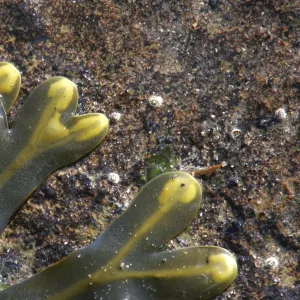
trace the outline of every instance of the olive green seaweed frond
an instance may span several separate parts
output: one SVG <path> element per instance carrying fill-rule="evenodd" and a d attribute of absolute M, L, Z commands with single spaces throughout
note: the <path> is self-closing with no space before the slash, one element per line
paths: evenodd
<path fill-rule="evenodd" d="M 202 187 L 194 177 L 184 172 L 168 172 L 155 177 L 143 187 L 125 213 L 111 224 L 91 245 L 73 252 L 63 260 L 51 266 L 21 283 L 11 287 L 0 285 L 0 300 L 84 300 L 89 299 L 122 300 L 126 299 L 139 300 L 209 299 L 220 293 L 232 283 L 237 275 L 237 264 L 234 255 L 222 248 L 213 246 L 193 247 L 162 252 L 162 246 L 181 232 L 192 221 L 200 207 L 202 198 Z M 76 86 L 69 80 L 63 77 L 50 78 L 37 87 L 30 95 L 12 126 L 8 126 L 6 114 L 16 100 L 20 87 L 20 75 L 17 69 L 9 63 L 0 63 L 0 232 L 4 229 L 20 205 L 41 182 L 46 177 L 57 168 L 74 161 L 97 146 L 108 132 L 108 119 L 102 114 L 73 115 L 77 106 L 78 94 Z"/>
<path fill-rule="evenodd" d="M 48 299 L 53 300 L 82 300 L 91 299 L 122 300 L 126 299 L 139 300 L 209 299 L 221 292 L 231 284 L 237 275 L 237 265 L 235 257 L 228 251 L 222 248 L 210 246 L 204 247 L 194 247 L 168 251 L 160 251 L 162 245 L 180 233 L 191 221 L 196 214 L 201 204 L 202 192 L 201 186 L 194 177 L 184 172 L 170 172 L 161 175 L 148 182 L 141 190 L 125 213 L 111 224 L 91 245 L 73 252 L 66 258 L 20 284 L 4 290 L 0 294 L 0 300 L 13 300 L 17 299 L 32 300 Z"/>
<path fill-rule="evenodd" d="M 32 192 L 48 175 L 61 166 L 71 163 L 97 146 L 108 132 L 108 119 L 102 114 L 87 114 L 78 116 L 74 116 L 77 105 L 78 97 L 77 88 L 73 82 L 63 77 L 53 77 L 40 84 L 29 96 L 12 126 L 8 126 L 6 114 L 14 103 L 18 95 L 21 81 L 19 72 L 11 63 L 1 62 L 0 67 L 0 232 L 4 229 L 12 216 L 22 203 Z"/>

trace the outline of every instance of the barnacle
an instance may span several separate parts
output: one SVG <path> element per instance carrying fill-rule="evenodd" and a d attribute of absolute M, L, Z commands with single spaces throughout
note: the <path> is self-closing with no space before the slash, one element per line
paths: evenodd
<path fill-rule="evenodd" d="M 52 77 L 41 84 L 31 93 L 12 126 L 8 127 L 6 115 L 16 100 L 20 87 L 20 73 L 11 63 L 1 62 L 0 67 L 0 232 L 4 229 L 11 217 L 21 204 L 42 181 L 52 172 L 58 168 L 74 161 L 97 146 L 108 132 L 108 120 L 104 115 L 95 113 L 77 116 L 73 115 L 77 107 L 78 95 L 76 85 L 65 77 Z"/>
<path fill-rule="evenodd" d="M 149 101 L 148 99 L 150 106 L 151 106 L 155 108 L 161 107 L 163 103 L 164 100 L 163 99 L 161 96 L 153 95 L 151 97 L 150 95 Z"/>
<path fill-rule="evenodd" d="M 161 246 L 182 231 L 191 221 L 201 205 L 202 191 L 200 184 L 190 174 L 183 172 L 169 172 L 158 176 L 145 185 L 125 213 L 117 219 L 90 245 L 72 253 L 66 258 L 20 284 L 4 290 L 0 294 L 0 300 L 21 299 L 81 300 L 87 299 L 121 300 L 126 299 L 137 300 L 205 299 L 209 299 L 219 293 L 231 284 L 237 274 L 237 266 L 235 257 L 225 249 L 211 246 L 203 247 L 194 247 L 162 252 Z"/>

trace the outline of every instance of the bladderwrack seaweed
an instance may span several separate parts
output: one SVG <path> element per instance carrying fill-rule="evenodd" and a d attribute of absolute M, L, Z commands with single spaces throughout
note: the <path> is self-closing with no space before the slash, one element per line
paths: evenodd
<path fill-rule="evenodd" d="M 10 63 L 0 63 L 0 194 L 0 232 L 4 229 L 11 217 L 29 195 L 48 175 L 61 166 L 71 163 L 97 146 L 107 134 L 109 125 L 108 119 L 102 114 L 95 113 L 75 116 L 75 111 L 77 107 L 78 97 L 77 87 L 73 82 L 64 77 L 53 77 L 40 84 L 29 96 L 10 129 L 7 123 L 6 114 L 16 100 L 20 87 L 20 75 L 17 69 Z"/>
<path fill-rule="evenodd" d="M 190 223 L 197 213 L 201 203 L 202 191 L 201 185 L 190 174 L 183 172 L 169 172 L 156 177 L 144 186 L 125 213 L 111 224 L 91 245 L 73 252 L 66 258 L 20 284 L 4 290 L 0 294 L 0 300 L 19 299 L 37 300 L 44 299 L 59 300 L 104 299 L 108 300 L 139 299 L 165 300 L 178 299 L 209 299 L 220 293 L 231 284 L 237 275 L 237 266 L 235 257 L 229 252 L 223 248 L 210 246 L 206 247 L 193 247 L 169 251 L 159 251 L 162 245 L 177 235 Z"/>

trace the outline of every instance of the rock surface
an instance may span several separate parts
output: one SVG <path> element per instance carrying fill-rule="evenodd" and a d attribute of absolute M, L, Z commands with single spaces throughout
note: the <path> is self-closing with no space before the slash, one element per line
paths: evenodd
<path fill-rule="evenodd" d="M 77 83 L 80 96 L 78 113 L 99 112 L 110 115 L 118 111 L 122 117 L 111 124 L 110 133 L 97 149 L 75 164 L 54 173 L 34 192 L 0 237 L 0 282 L 14 284 L 64 257 L 71 251 L 88 244 L 128 207 L 131 200 L 143 183 L 141 179 L 146 172 L 149 158 L 167 145 L 181 162 L 174 168 L 189 171 L 226 161 L 228 166 L 208 176 L 200 178 L 204 187 L 204 202 L 198 216 L 187 230 L 169 244 L 170 248 L 197 245 L 219 245 L 236 253 L 239 265 L 239 276 L 233 285 L 216 299 L 299 299 L 300 295 L 300 146 L 299 136 L 300 78 L 300 5 L 298 0 L 239 1 L 227 0 L 113 1 L 107 0 L 41 1 L 2 0 L 0 10 L 0 59 L 13 63 L 22 73 L 22 86 L 19 99 L 8 117 L 11 122 L 34 87 L 51 76 L 63 75 Z M 160 107 L 150 106 L 149 99 L 151 95 L 161 96 L 164 101 Z M 119 174 L 120 182 L 113 185 L 106 179 L 111 172 Z"/>

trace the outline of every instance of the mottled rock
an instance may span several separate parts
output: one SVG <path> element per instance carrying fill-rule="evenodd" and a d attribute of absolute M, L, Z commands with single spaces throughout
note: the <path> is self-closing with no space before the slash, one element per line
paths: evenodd
<path fill-rule="evenodd" d="M 190 1 L 97 1 L 38 1 L 4 0 L 0 12 L 1 60 L 13 62 L 22 72 L 22 86 L 19 100 L 11 112 L 8 120 L 12 123 L 18 110 L 32 89 L 50 76 L 64 75 L 77 83 L 80 95 L 78 113 L 99 112 L 109 115 L 118 110 L 123 116 L 119 122 L 112 124 L 109 135 L 96 150 L 75 164 L 54 173 L 31 196 L 2 235 L 0 241 L 0 272 L 2 282 L 11 284 L 21 281 L 33 273 L 62 258 L 72 250 L 90 243 L 110 222 L 124 211 L 143 182 L 139 179 L 147 168 L 149 157 L 167 144 L 175 156 L 180 158 L 180 169 L 188 171 L 226 161 L 229 166 L 201 179 L 204 189 L 203 206 L 193 224 L 177 239 L 170 242 L 169 247 L 200 245 L 218 245 L 231 250 L 237 255 L 239 266 L 239 277 L 231 287 L 216 299 L 298 299 L 300 271 L 300 224 L 299 207 L 300 203 L 299 98 L 300 33 L 298 0 L 254 1 Z M 162 95 L 165 104 L 154 110 L 148 103 L 149 95 Z M 117 172 L 123 180 L 117 185 L 111 185 L 107 180 L 107 174 Z M 273 115 L 278 108 L 284 108 L 287 118 L 280 123 Z M 279 263 L 276 268 L 266 263 L 270 257 L 275 257 Z M 233 140 L 231 133 L 234 128 L 241 130 L 239 136 Z"/>

